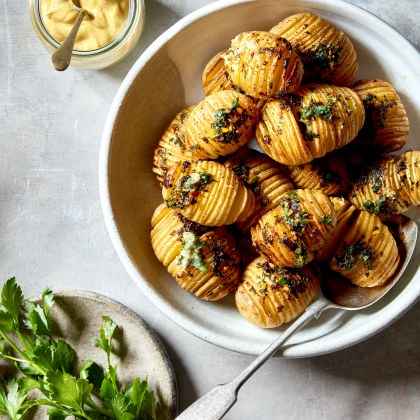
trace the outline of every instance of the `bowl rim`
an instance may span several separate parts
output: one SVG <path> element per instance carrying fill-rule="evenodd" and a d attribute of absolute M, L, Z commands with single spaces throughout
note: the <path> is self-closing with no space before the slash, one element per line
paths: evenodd
<path fill-rule="evenodd" d="M 115 96 L 108 113 L 105 123 L 101 141 L 99 157 L 99 180 L 100 200 L 106 226 L 114 247 L 124 267 L 134 281 L 150 301 L 164 314 L 182 328 L 196 336 L 210 343 L 229 350 L 247 354 L 259 354 L 264 348 L 261 343 L 245 344 L 242 340 L 231 338 L 204 327 L 200 323 L 193 320 L 170 304 L 166 299 L 162 298 L 140 274 L 130 256 L 121 238 L 113 213 L 109 188 L 108 169 L 108 161 L 113 134 L 113 126 L 118 117 L 119 110 L 123 104 L 127 92 L 141 70 L 163 45 L 184 29 L 198 20 L 208 15 L 239 4 L 255 2 L 262 0 L 220 0 L 205 6 L 187 15 L 164 32 L 144 51 L 131 68 L 122 82 Z M 387 316 L 372 320 L 350 334 L 339 335 L 340 340 L 329 338 L 328 335 L 323 336 L 319 343 L 315 341 L 295 344 L 277 355 L 287 358 L 310 357 L 337 351 L 361 342 L 386 328 L 410 309 L 420 299 L 420 282 L 414 286 L 415 292 L 405 297 L 405 305 L 388 305 Z M 309 6 L 317 6 L 326 10 L 333 8 L 334 12 L 346 16 L 350 15 L 353 19 L 365 22 L 366 26 L 374 27 L 398 49 L 403 51 L 417 67 L 420 67 L 420 54 L 414 46 L 395 29 L 383 20 L 372 13 L 360 7 L 341 0 L 301 0 L 297 3 L 303 3 Z"/>

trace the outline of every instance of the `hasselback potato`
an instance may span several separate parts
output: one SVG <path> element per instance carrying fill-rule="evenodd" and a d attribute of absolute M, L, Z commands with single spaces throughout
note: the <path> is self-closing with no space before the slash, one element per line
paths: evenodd
<path fill-rule="evenodd" d="M 302 85 L 294 94 L 286 95 L 282 99 L 269 101 L 262 110 L 261 118 L 257 125 L 256 132 L 257 141 L 263 150 L 276 161 L 288 165 L 298 165 L 307 163 L 347 144 L 354 139 L 363 125 L 364 119 L 364 110 L 362 102 L 358 95 L 349 88 L 320 84 Z"/>
<path fill-rule="evenodd" d="M 353 222 L 349 226 L 329 265 L 331 269 L 338 272 L 356 285 L 362 287 L 372 287 L 381 285 L 388 281 L 397 269 L 400 258 L 395 240 L 386 225 L 384 225 L 378 217 L 365 211 L 360 211 Z"/>
<path fill-rule="evenodd" d="M 240 255 L 234 239 L 225 227 L 209 228 L 190 221 L 174 210 L 167 208 L 165 204 L 161 204 L 155 211 L 152 220 L 151 243 L 158 260 L 165 266 L 181 287 L 202 299 L 209 300 L 218 300 L 230 292 L 234 291 L 240 278 L 239 266 L 240 260 Z"/>
<path fill-rule="evenodd" d="M 255 123 L 257 122 L 258 112 L 254 104 L 254 101 L 241 93 L 231 90 L 219 91 L 208 96 L 197 105 L 192 111 L 185 126 L 185 141 L 191 155 L 196 158 L 209 159 L 215 159 L 220 156 L 224 156 L 234 152 L 247 143 L 252 136 Z"/>
<path fill-rule="evenodd" d="M 370 80 L 360 80 L 355 83 L 352 88 L 361 98 L 364 104 L 366 117 L 364 125 L 355 140 L 355 143 L 363 147 L 364 150 L 372 154 L 376 154 L 396 151 L 400 149 L 407 143 L 409 131 L 409 121 L 403 104 L 400 98 L 390 83 L 376 79 Z"/>
<path fill-rule="evenodd" d="M 317 159 L 305 164 L 293 166 L 287 166 L 285 172 L 297 188 L 304 189 L 315 189 L 320 190 L 327 195 L 338 195 L 344 193 L 347 189 L 349 185 L 349 178 L 346 169 L 346 162 L 341 153 L 333 152 L 321 158 Z"/>
<path fill-rule="evenodd" d="M 202 77 L 202 82 L 205 95 L 207 96 L 213 93 L 224 90 L 229 90 L 234 88 L 233 83 L 229 80 L 227 72 L 225 67 L 223 55 L 228 51 L 224 50 L 217 53 L 207 64 L 204 69 Z"/>
<path fill-rule="evenodd" d="M 289 42 L 285 39 L 268 32 L 258 31 L 240 33 L 232 40 L 231 45 L 224 57 L 225 67 L 231 81 L 248 95 L 258 99 L 267 99 L 277 97 L 285 93 L 292 92 L 300 85 L 303 73 L 303 66 L 300 58 Z"/>
<path fill-rule="evenodd" d="M 185 142 L 185 134 L 184 130 L 186 121 L 191 111 L 194 109 L 195 105 L 192 105 L 185 108 L 177 114 L 173 120 L 165 130 L 154 151 L 153 170 L 161 184 L 165 175 L 169 167 L 183 160 L 188 161 L 195 160 L 188 151 Z"/>
<path fill-rule="evenodd" d="M 331 236 L 336 225 L 336 216 L 332 202 L 325 194 L 316 190 L 293 190 L 281 195 L 280 204 L 275 208 L 263 215 L 256 225 L 251 230 L 251 234 L 253 243 L 260 253 L 270 259 L 274 264 L 284 267 L 300 267 L 311 261 L 314 257 L 314 252 L 322 248 L 325 243 Z"/>
<path fill-rule="evenodd" d="M 285 174 L 279 164 L 266 155 L 255 150 L 247 148 L 243 148 L 239 152 L 234 154 L 225 162 L 225 166 L 231 168 L 252 191 L 256 199 L 256 205 L 254 211 L 243 221 L 237 223 L 237 225 L 242 232 L 248 232 L 253 225 L 258 221 L 261 216 L 278 205 L 282 194 L 295 188 L 290 180 Z"/>
<path fill-rule="evenodd" d="M 222 298 L 229 293 L 234 292 L 240 279 L 240 254 L 233 237 L 225 227 L 218 227 L 210 231 L 199 237 L 193 236 L 189 233 L 184 233 L 180 255 L 168 266 L 168 271 L 174 276 L 181 287 L 189 292 L 202 299 L 214 301 Z M 191 254 L 191 249 L 195 251 L 195 255 L 200 255 L 197 257 Z M 191 263 L 187 264 L 189 260 L 195 261 L 195 266 Z"/>
<path fill-rule="evenodd" d="M 156 208 L 152 217 L 151 224 L 152 229 L 151 234 L 151 241 L 152 247 L 158 260 L 166 267 L 179 255 L 182 247 L 182 238 L 184 231 L 193 232 L 196 236 L 200 236 L 207 232 L 209 228 L 188 220 L 178 212 L 176 210 L 168 208 L 164 202 Z"/>
<path fill-rule="evenodd" d="M 242 277 L 242 281 L 237 290 L 235 296 L 236 305 L 241 314 L 250 322 L 258 327 L 269 328 L 277 327 L 294 319 L 302 313 L 309 304 L 313 301 L 319 290 L 319 280 L 314 268 L 306 266 L 299 269 L 293 268 L 284 268 L 273 264 L 263 257 L 259 257 L 250 263 L 246 268 Z"/>
<path fill-rule="evenodd" d="M 221 164 L 213 161 L 198 161 L 196 162 L 181 162 L 167 172 L 163 185 L 163 197 L 168 207 L 176 209 L 183 215 L 193 221 L 208 226 L 218 226 L 231 224 L 237 221 L 245 220 L 253 210 L 255 205 L 255 196 L 249 188 L 245 187 L 243 183 L 233 171 Z"/>
<path fill-rule="evenodd" d="M 297 51 L 304 64 L 304 82 L 325 82 L 333 85 L 350 87 L 354 80 L 358 67 L 356 52 L 349 38 L 339 29 L 327 20 L 313 14 L 307 13 L 301 13 L 287 17 L 269 31 L 280 36 L 287 38 Z"/>
<path fill-rule="evenodd" d="M 411 206 L 420 205 L 420 151 L 409 151 L 399 156 L 390 156 L 382 158 L 370 169 L 353 180 L 349 194 L 349 199 L 357 208 L 366 210 L 378 216 L 388 216 L 395 213 L 400 213 L 405 211 Z"/>
<path fill-rule="evenodd" d="M 335 197 L 330 197 L 331 202 L 332 201 L 334 208 L 336 214 L 337 222 L 335 229 L 330 238 L 326 241 L 324 245 L 320 250 L 315 253 L 316 260 L 321 261 L 327 261 L 331 259 L 338 246 L 342 239 L 344 234 L 347 230 L 352 220 L 355 213 L 356 207 L 347 200 L 343 198 Z"/>
<path fill-rule="evenodd" d="M 244 91 L 232 83 L 228 76 L 225 65 L 224 56 L 228 50 L 224 50 L 217 53 L 206 65 L 202 75 L 202 82 L 205 95 L 210 95 L 216 92 L 224 90 L 235 90 L 233 91 L 244 93 Z M 253 99 L 257 109 L 259 112 L 267 101 L 264 99 L 256 99 L 248 96 Z"/>

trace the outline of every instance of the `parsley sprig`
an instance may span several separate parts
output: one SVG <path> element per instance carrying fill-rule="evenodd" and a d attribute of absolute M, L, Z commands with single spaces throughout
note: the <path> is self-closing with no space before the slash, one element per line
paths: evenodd
<path fill-rule="evenodd" d="M 4 283 L 1 294 L 0 317 L 0 358 L 9 360 L 21 374 L 19 378 L 6 379 L 0 382 L 0 413 L 8 416 L 14 420 L 21 419 L 30 408 L 37 406 L 48 406 L 47 413 L 50 419 L 60 420 L 73 415 L 77 419 L 93 420 L 98 419 L 156 419 L 155 402 L 154 394 L 149 388 L 147 380 L 135 379 L 132 384 L 123 390 L 118 386 L 117 365 L 111 363 L 112 341 L 118 326 L 109 317 L 104 316 L 99 338 L 95 339 L 93 344 L 103 349 L 106 355 L 108 365 L 106 371 L 96 362 L 89 360 L 85 362 L 78 373 L 74 374 L 75 351 L 63 340 L 55 340 L 52 336 L 50 311 L 54 303 L 54 294 L 48 287 L 42 295 L 41 304 L 26 300 L 14 277 Z M 31 390 L 37 390 L 43 395 L 39 398 L 34 399 Z"/>

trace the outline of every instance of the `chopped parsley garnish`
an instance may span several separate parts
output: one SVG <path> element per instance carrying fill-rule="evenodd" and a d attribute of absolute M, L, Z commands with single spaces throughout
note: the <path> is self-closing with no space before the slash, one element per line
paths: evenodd
<path fill-rule="evenodd" d="M 373 252 L 371 248 L 367 246 L 366 242 L 358 241 L 357 243 L 351 244 L 344 243 L 341 248 L 340 252 L 336 257 L 336 261 L 335 263 L 337 267 L 349 271 L 353 269 L 358 258 L 362 261 L 364 266 L 370 271 L 373 267 Z"/>
<path fill-rule="evenodd" d="M 199 236 L 203 235 L 205 233 L 209 230 L 209 227 L 200 224 L 192 221 L 183 216 L 181 213 L 177 212 L 175 214 L 178 218 L 180 221 L 182 225 L 182 227 L 176 231 L 175 232 L 178 236 L 181 240 L 182 239 L 183 233 L 187 231 L 192 232 Z"/>
<path fill-rule="evenodd" d="M 210 125 L 214 131 L 213 139 L 225 143 L 230 143 L 236 140 L 239 133 L 238 128 L 242 126 L 243 122 L 247 120 L 248 116 L 246 110 L 239 106 L 239 98 L 236 98 L 232 103 L 230 107 L 226 109 L 220 109 L 216 110 L 214 115 L 215 121 Z"/>
<path fill-rule="evenodd" d="M 364 209 L 373 214 L 378 215 L 390 215 L 397 212 L 397 201 L 396 197 L 388 197 L 385 195 L 381 195 L 375 202 L 369 199 L 363 202 Z"/>
<path fill-rule="evenodd" d="M 201 252 L 201 249 L 206 245 L 206 241 L 200 241 L 196 234 L 193 232 L 184 231 L 182 239 L 182 247 L 180 252 L 177 258 L 176 262 L 184 271 L 187 267 L 192 266 L 198 269 L 203 272 L 208 271 L 204 264 L 203 259 Z"/>
<path fill-rule="evenodd" d="M 211 252 L 211 267 L 214 274 L 219 277 L 222 277 L 231 272 L 232 267 L 239 265 L 238 264 L 234 257 L 230 255 L 226 251 L 228 243 L 225 236 L 224 238 L 211 237 L 208 243 L 209 248 Z M 232 252 L 235 249 L 231 248 Z"/>
<path fill-rule="evenodd" d="M 320 137 L 320 135 L 311 130 L 308 130 L 308 125 L 300 121 L 298 121 L 298 126 L 304 140 L 309 142 L 314 140 L 315 139 Z"/>
<path fill-rule="evenodd" d="M 373 169 L 368 173 L 368 182 L 372 189 L 373 193 L 378 193 L 381 189 L 383 185 L 383 181 L 381 180 L 385 177 L 384 172 L 382 167 L 378 167 Z"/>
<path fill-rule="evenodd" d="M 396 172 L 400 179 L 400 181 L 403 181 L 407 179 L 407 175 L 406 172 L 408 169 L 407 163 L 402 156 L 398 156 L 394 158 L 394 160 L 395 168 Z"/>
<path fill-rule="evenodd" d="M 331 221 L 331 217 L 326 215 L 324 215 L 321 220 L 322 223 L 326 225 L 330 223 Z"/>
<path fill-rule="evenodd" d="M 260 287 L 259 293 L 263 294 L 267 294 L 267 285 L 269 284 L 271 289 L 274 290 L 282 289 L 297 298 L 302 293 L 306 290 L 309 277 L 292 268 L 284 268 L 265 261 L 257 263 L 257 267 L 262 269 L 262 280 L 257 283 Z"/>
<path fill-rule="evenodd" d="M 367 139 L 369 139 L 376 136 L 377 130 L 385 127 L 385 123 L 387 119 L 389 109 L 394 107 L 398 104 L 395 100 L 391 100 L 385 97 L 385 98 L 381 100 L 375 95 L 369 92 L 363 100 L 363 104 L 365 108 L 365 122 L 361 130 L 360 135 Z"/>
<path fill-rule="evenodd" d="M 328 44 L 320 44 L 316 45 L 315 49 L 306 55 L 312 60 L 322 69 L 328 70 L 329 69 L 334 69 L 338 66 L 341 53 L 344 48 L 336 46 L 330 43 Z"/>
<path fill-rule="evenodd" d="M 297 268 L 299 268 L 303 267 L 307 258 L 308 253 L 307 248 L 306 248 L 301 240 L 298 240 L 297 245 L 298 245 L 294 252 L 295 252 L 295 263 Z"/>
<path fill-rule="evenodd" d="M 355 182 L 355 185 L 358 190 L 367 184 L 369 184 L 375 194 L 379 193 L 379 192 L 383 186 L 383 180 L 385 177 L 385 168 L 381 166 L 373 168 L 366 173 L 359 175 Z"/>
<path fill-rule="evenodd" d="M 197 198 L 202 190 L 214 180 L 214 176 L 206 172 L 195 172 L 189 175 L 181 177 L 175 185 L 173 191 L 170 196 L 166 201 L 167 206 L 171 208 L 176 207 L 181 208 L 196 203 Z"/>
<path fill-rule="evenodd" d="M 308 130 L 303 133 L 303 137 L 305 141 L 311 141 L 315 139 L 320 137 L 320 135 L 310 130 Z"/>
<path fill-rule="evenodd" d="M 332 121 L 333 112 L 332 112 L 334 104 L 332 103 L 324 104 L 321 102 L 314 102 L 312 97 L 308 106 L 302 108 L 300 118 L 305 121 L 311 122 L 315 117 L 322 118 L 327 122 Z"/>
<path fill-rule="evenodd" d="M 385 121 L 387 117 L 388 109 L 393 107 L 397 105 L 397 102 L 395 100 L 391 100 L 385 97 L 383 100 L 379 100 L 377 96 L 369 93 L 366 97 L 363 103 L 367 111 L 369 111 L 372 118 L 372 122 L 376 128 L 383 128 Z"/>
<path fill-rule="evenodd" d="M 310 221 L 311 214 L 305 211 L 301 204 L 302 198 L 297 196 L 296 191 L 290 191 L 287 193 L 289 197 L 285 197 L 280 200 L 280 204 L 284 211 L 284 215 L 283 220 L 292 227 L 292 230 L 297 233 L 298 237 L 302 235 L 303 231 Z"/>
<path fill-rule="evenodd" d="M 246 184 L 248 184 L 248 181 L 250 172 L 250 168 L 241 160 L 240 160 L 239 164 L 233 168 L 233 172 Z"/>

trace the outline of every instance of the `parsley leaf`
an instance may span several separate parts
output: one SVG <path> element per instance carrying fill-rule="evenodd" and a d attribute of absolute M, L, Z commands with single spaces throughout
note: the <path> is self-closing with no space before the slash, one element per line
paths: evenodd
<path fill-rule="evenodd" d="M 324 104 L 321 102 L 314 102 L 312 97 L 309 104 L 307 107 L 302 107 L 300 119 L 305 120 L 311 121 L 315 118 L 323 118 L 327 122 L 331 121 L 333 114 L 332 110 L 334 105 L 333 103 Z"/>
<path fill-rule="evenodd" d="M 14 330 L 14 323 L 12 315 L 10 313 L 0 310 L 0 330 L 6 332 L 10 332 Z"/>
<path fill-rule="evenodd" d="M 58 405 L 70 408 L 76 415 L 84 415 L 85 413 L 84 406 L 88 398 L 93 387 L 87 380 L 82 378 L 77 379 L 70 374 L 57 370 L 48 372 L 46 376 L 41 381 L 41 389 L 43 393 L 54 401 Z"/>
<path fill-rule="evenodd" d="M 4 388 L 0 382 L 0 413 L 10 416 L 13 420 L 17 419 L 21 419 L 24 412 L 24 403 L 27 397 L 27 390 L 23 388 L 19 388 L 19 383 L 14 379 L 10 379 L 12 380 L 7 381 L 7 386 L 8 390 L 7 395 Z"/>
<path fill-rule="evenodd" d="M 14 328 L 18 328 L 20 308 L 23 302 L 23 296 L 21 288 L 17 285 L 14 277 L 7 280 L 4 285 L 2 290 L 1 297 L 1 304 L 4 311 L 8 313 L 13 320 Z"/>
<path fill-rule="evenodd" d="M 111 380 L 107 377 L 102 381 L 102 382 L 100 390 L 100 394 L 99 394 L 102 399 L 108 403 L 110 403 L 115 396 L 116 396 L 118 391 L 114 386 Z"/>
<path fill-rule="evenodd" d="M 32 358 L 35 363 L 47 370 L 60 370 L 64 372 L 69 372 L 71 369 L 75 355 L 74 351 L 68 344 L 61 340 L 55 341 L 48 338 L 38 337 L 33 350 L 33 356 Z"/>
<path fill-rule="evenodd" d="M 104 315 L 102 318 L 104 322 L 100 330 L 100 338 L 94 339 L 93 342 L 94 345 L 103 349 L 107 355 L 109 365 L 110 358 L 110 354 L 112 349 L 112 339 L 115 332 L 118 327 L 117 324 L 112 321 L 109 317 Z"/>
<path fill-rule="evenodd" d="M 24 320 L 25 326 L 33 331 L 36 335 L 40 335 L 51 336 L 50 323 L 49 318 L 44 309 L 38 304 L 31 301 L 25 300 L 23 304 L 25 312 L 24 313 Z"/>
<path fill-rule="evenodd" d="M 321 218 L 321 222 L 324 224 L 329 224 L 331 221 L 331 217 L 327 215 L 325 215 Z"/>
<path fill-rule="evenodd" d="M 102 383 L 104 379 L 104 372 L 102 367 L 96 363 L 91 360 L 89 360 L 84 363 L 80 369 L 80 376 L 81 378 L 89 380 L 89 382 L 93 384 L 96 388 L 100 389 Z"/>

